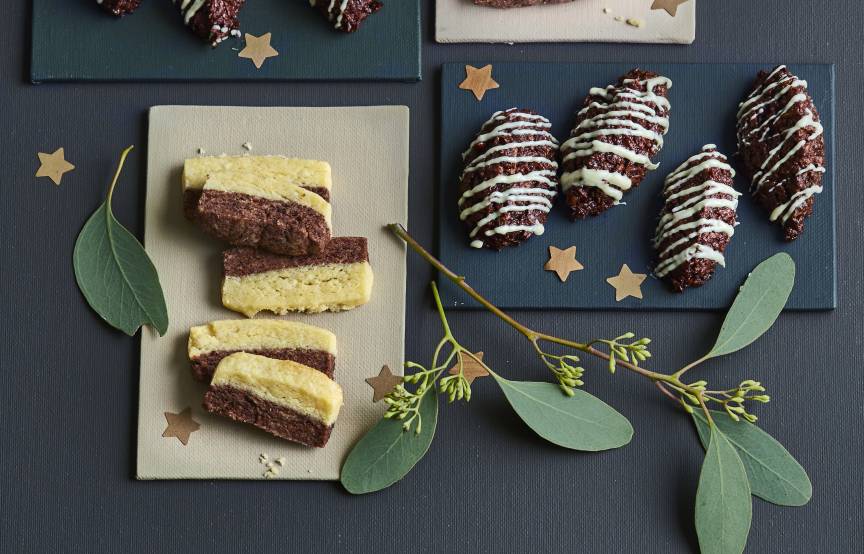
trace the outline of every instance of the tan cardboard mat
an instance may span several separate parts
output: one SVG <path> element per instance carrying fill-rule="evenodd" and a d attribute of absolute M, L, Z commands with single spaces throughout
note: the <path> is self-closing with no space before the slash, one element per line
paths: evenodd
<path fill-rule="evenodd" d="M 407 107 L 274 108 L 161 106 L 150 110 L 147 181 L 145 245 L 160 274 L 170 317 L 169 331 L 163 338 L 145 327 L 141 342 L 141 355 L 137 474 L 139 479 L 338 479 L 341 464 L 353 444 L 383 415 L 384 405 L 372 403 L 372 390 L 363 379 L 377 374 L 384 364 L 400 372 L 404 351 L 405 287 L 406 270 L 405 247 L 383 228 L 388 222 L 407 222 L 409 116 Z M 181 174 L 184 159 L 204 154 L 213 155 L 273 154 L 329 161 L 333 170 L 332 200 L 334 236 L 367 236 L 375 280 L 371 303 L 349 312 L 286 316 L 291 319 L 327 328 L 338 336 L 336 379 L 344 391 L 344 404 L 328 445 L 322 449 L 308 448 L 275 438 L 260 430 L 206 413 L 201 406 L 206 385 L 196 382 L 191 375 L 186 351 L 189 327 L 215 320 L 244 317 L 221 306 L 221 252 L 225 245 L 208 237 L 182 216 Z"/>
<path fill-rule="evenodd" d="M 436 0 L 436 41 L 442 43 L 472 43 L 589 42 L 657 43 L 679 43 L 688 44 L 694 42 L 696 29 L 696 0 L 574 0 L 569 2 L 503 9 L 475 5 L 473 0 Z"/>

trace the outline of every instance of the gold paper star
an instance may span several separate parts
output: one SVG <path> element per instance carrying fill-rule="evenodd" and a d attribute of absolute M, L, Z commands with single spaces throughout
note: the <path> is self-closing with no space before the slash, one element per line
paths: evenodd
<path fill-rule="evenodd" d="M 64 148 L 60 148 L 52 154 L 38 152 L 37 154 L 41 164 L 36 174 L 36 177 L 49 177 L 58 187 L 61 183 L 62 177 L 65 173 L 74 170 L 75 166 L 65 160 Z"/>
<path fill-rule="evenodd" d="M 654 0 L 650 10 L 665 10 L 669 15 L 674 17 L 677 13 L 678 6 L 687 2 L 689 0 Z"/>
<path fill-rule="evenodd" d="M 168 424 L 161 437 L 175 437 L 185 446 L 187 445 L 191 434 L 200 428 L 200 424 L 193 419 L 191 415 L 191 408 L 188 407 L 179 413 L 163 412 Z"/>
<path fill-rule="evenodd" d="M 478 101 L 482 100 L 488 90 L 499 88 L 499 84 L 492 79 L 492 65 L 487 65 L 479 69 L 470 65 L 466 65 L 466 79 L 458 87 L 463 90 L 470 90 Z"/>
<path fill-rule="evenodd" d="M 245 36 L 246 47 L 237 55 L 240 57 L 252 60 L 256 68 L 260 69 L 266 59 L 280 55 L 270 44 L 272 33 L 267 33 L 259 37 L 247 33 Z"/>
<path fill-rule="evenodd" d="M 544 270 L 550 271 L 554 271 L 562 282 L 565 282 L 571 272 L 576 271 L 583 270 L 584 266 L 575 258 L 576 247 L 572 246 L 564 250 L 551 246 L 549 248 L 549 260 L 544 266 Z"/>
<path fill-rule="evenodd" d="M 403 381 L 402 377 L 397 375 L 393 375 L 389 367 L 384 365 L 377 376 L 364 379 L 373 389 L 373 403 L 377 403 L 385 397 L 391 392 Z"/>
<path fill-rule="evenodd" d="M 488 371 L 479 363 L 474 359 L 463 352 L 459 352 L 459 356 L 462 363 L 462 367 L 463 375 L 468 383 L 471 384 L 477 378 L 485 377 L 489 375 Z M 447 372 L 451 375 L 459 375 L 459 365 L 458 363 Z M 474 354 L 478 359 L 482 361 L 484 354 L 482 351 Z"/>
<path fill-rule="evenodd" d="M 627 264 L 624 264 L 620 272 L 617 276 L 607 278 L 607 282 L 616 289 L 616 301 L 620 301 L 630 296 L 637 298 L 642 299 L 643 295 L 641 289 L 641 284 L 648 277 L 644 274 L 634 274 L 630 269 Z"/>

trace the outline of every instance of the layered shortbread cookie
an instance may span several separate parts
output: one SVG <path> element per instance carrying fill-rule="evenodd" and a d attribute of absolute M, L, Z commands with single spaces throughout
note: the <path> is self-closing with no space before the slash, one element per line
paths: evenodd
<path fill-rule="evenodd" d="M 289 312 L 306 312 L 341 311 L 351 309 L 367 303 L 370 299 L 373 282 L 373 273 L 369 261 L 367 239 L 362 237 L 337 237 L 332 239 L 324 252 L 314 256 L 292 257 L 279 256 L 250 248 L 236 248 L 226 251 L 223 256 L 224 276 L 222 291 L 222 300 L 225 307 L 251 317 L 264 310 L 283 315 Z"/>
<path fill-rule="evenodd" d="M 242 352 L 260 355 L 275 359 L 290 360 L 313 368 L 333 378 L 337 348 L 337 340 L 334 334 L 324 329 L 302 323 L 278 320 L 228 320 L 211 322 L 205 325 L 192 327 L 189 334 L 188 353 L 194 377 L 200 381 L 210 381 L 220 361 L 231 354 Z"/>
<path fill-rule="evenodd" d="M 332 184 L 332 171 L 328 162 L 273 156 L 230 156 L 224 155 L 192 158 L 185 160 L 182 179 L 183 191 L 184 212 L 189 219 L 194 219 L 198 200 L 209 176 L 216 173 L 233 172 L 262 177 L 283 177 L 290 183 L 315 193 L 329 201 Z"/>
<path fill-rule="evenodd" d="M 292 183 L 285 177 L 263 176 L 232 171 L 211 174 L 207 179 L 197 205 L 195 220 L 203 230 L 212 236 L 236 246 L 248 246 L 262 248 L 275 253 L 290 256 L 317 254 L 323 251 L 331 237 L 331 205 L 319 196 Z"/>
<path fill-rule="evenodd" d="M 247 353 L 235 353 L 223 359 L 219 364 L 204 398 L 204 408 L 210 412 L 228 417 L 236 421 L 253 425 L 278 437 L 310 446 L 321 447 L 326 446 L 343 402 L 343 395 L 341 387 L 322 373 L 304 365 L 288 360 L 279 360 Z"/>

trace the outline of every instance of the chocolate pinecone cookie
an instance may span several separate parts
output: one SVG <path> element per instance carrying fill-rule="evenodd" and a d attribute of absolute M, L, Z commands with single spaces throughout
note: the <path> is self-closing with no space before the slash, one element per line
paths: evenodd
<path fill-rule="evenodd" d="M 710 144 L 682 164 L 666 178 L 663 193 L 665 202 L 654 240 L 654 245 L 657 252 L 657 264 L 654 272 L 657 277 L 664 279 L 676 292 L 682 292 L 685 288 L 701 286 L 712 277 L 717 265 L 725 266 L 724 252 L 734 234 L 739 193 L 733 187 L 735 172 L 728 163 L 726 156 L 717 151 L 715 145 Z"/>
<path fill-rule="evenodd" d="M 199 37 L 210 42 L 212 46 L 216 46 L 231 36 L 240 37 L 238 13 L 245 4 L 245 0 L 172 0 L 179 8 L 185 24 Z"/>
<path fill-rule="evenodd" d="M 575 0 L 473 0 L 475 5 L 504 9 L 518 7 L 523 7 L 547 4 L 557 4 L 571 2 Z"/>
<path fill-rule="evenodd" d="M 343 32 L 350 33 L 358 30 L 363 20 L 383 7 L 383 3 L 377 0 L 309 0 L 311 6 L 315 7 L 333 24 L 335 29 Z"/>
<path fill-rule="evenodd" d="M 624 193 L 640 183 L 648 171 L 658 167 L 650 161 L 663 147 L 663 136 L 668 131 L 670 104 L 666 96 L 672 84 L 670 80 L 655 73 L 634 69 L 619 79 L 618 83 L 605 88 L 593 87 L 584 102 L 584 106 L 577 114 L 571 138 L 561 145 L 563 173 L 561 183 L 572 219 L 595 216 L 620 203 Z"/>
<path fill-rule="evenodd" d="M 463 155 L 464 166 L 460 179 L 460 197 L 458 203 L 460 218 L 467 226 L 472 247 L 499 250 L 505 247 L 518 245 L 534 235 L 541 235 L 558 189 L 556 157 L 559 143 L 549 131 L 551 127 L 549 120 L 531 111 L 512 108 L 505 111 L 496 112 L 482 127 L 480 131 Z"/>
<path fill-rule="evenodd" d="M 782 225 L 785 240 L 795 240 L 803 231 L 805 219 L 812 214 L 816 194 L 823 192 L 822 179 L 825 172 L 824 161 L 824 134 L 818 113 L 808 92 L 806 81 L 800 80 L 782 65 L 769 72 L 761 71 L 749 96 L 740 104 L 737 119 L 738 150 L 752 183 L 751 193 L 769 213 L 769 219 Z"/>
<path fill-rule="evenodd" d="M 130 14 L 136 10 L 141 4 L 141 0 L 97 0 L 97 3 L 106 11 L 116 16 L 121 16 Z"/>

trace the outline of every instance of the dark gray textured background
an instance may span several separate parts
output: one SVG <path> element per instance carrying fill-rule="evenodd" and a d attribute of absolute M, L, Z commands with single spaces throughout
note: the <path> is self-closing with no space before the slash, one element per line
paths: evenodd
<path fill-rule="evenodd" d="M 696 549 L 691 514 L 702 451 L 689 422 L 648 384 L 622 371 L 612 377 L 591 361 L 587 388 L 628 415 L 637 432 L 631 445 L 618 451 L 592 455 L 571 453 L 551 447 L 525 432 L 491 382 L 479 382 L 470 406 L 445 407 L 437 441 L 406 482 L 380 494 L 354 499 L 334 483 L 212 482 L 134 482 L 139 342 L 109 329 L 91 313 L 74 284 L 70 252 L 79 227 L 101 199 L 122 146 L 139 144 L 114 202 L 117 216 L 141 236 L 143 217 L 146 108 L 156 104 L 317 105 L 406 104 L 412 108 L 411 230 L 426 243 L 432 242 L 437 176 L 438 66 L 445 61 L 508 61 L 833 62 L 837 64 L 838 309 L 831 313 L 786 313 L 768 335 L 748 349 L 693 373 L 724 384 L 755 376 L 766 382 L 774 400 L 760 412 L 762 426 L 782 441 L 806 467 L 814 483 L 814 499 L 805 508 L 781 509 L 756 500 L 749 552 L 840 553 L 864 551 L 861 468 L 864 374 L 861 337 L 862 279 L 860 155 L 864 146 L 860 89 L 864 75 L 860 38 L 864 12 L 858 1 L 700 0 L 697 42 L 691 46 L 546 45 L 530 46 L 433 45 L 433 2 L 424 5 L 424 81 L 419 84 L 197 84 L 27 85 L 29 2 L 5 2 L 0 64 L 0 188 L 0 286 L 2 303 L 0 365 L 0 552 L 240 552 L 301 551 L 690 552 Z M 654 369 L 672 369 L 708 348 L 721 321 L 717 314 L 529 312 L 518 314 L 528 324 L 576 338 L 610 335 L 629 329 L 653 337 Z M 455 313 L 450 322 L 465 344 L 487 351 L 487 360 L 507 376 L 546 377 L 525 345 L 487 313 Z M 407 352 L 411 359 L 425 361 L 440 330 L 427 296 L 428 268 L 412 254 L 409 265 Z M 58 189 L 46 179 L 34 179 L 38 151 L 50 151 L 62 145 L 77 168 Z"/>

